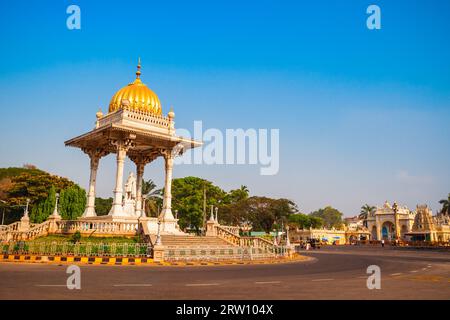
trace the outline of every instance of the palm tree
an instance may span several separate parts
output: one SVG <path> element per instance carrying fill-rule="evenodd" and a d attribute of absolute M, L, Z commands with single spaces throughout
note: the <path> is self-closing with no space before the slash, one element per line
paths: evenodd
<path fill-rule="evenodd" d="M 249 190 L 247 186 L 243 185 L 241 185 L 240 190 L 247 193 L 248 195 L 249 191 Z"/>
<path fill-rule="evenodd" d="M 158 204 L 160 204 L 162 196 L 162 190 L 160 189 L 156 189 L 156 184 L 150 179 L 146 182 L 143 178 L 142 183 L 142 197 L 145 198 L 145 206 L 144 210 L 146 214 L 146 216 L 148 212 L 149 216 L 157 215 L 158 208 Z"/>
<path fill-rule="evenodd" d="M 361 210 L 359 216 L 358 214 L 358 218 L 364 221 L 364 226 L 367 227 L 367 219 L 370 213 L 376 209 L 374 206 L 371 206 L 367 204 L 365 204 L 365 205 L 361 207 Z"/>
<path fill-rule="evenodd" d="M 440 200 L 439 203 L 442 204 L 441 214 L 444 214 L 449 215 L 450 213 L 450 192 L 447 199 Z"/>

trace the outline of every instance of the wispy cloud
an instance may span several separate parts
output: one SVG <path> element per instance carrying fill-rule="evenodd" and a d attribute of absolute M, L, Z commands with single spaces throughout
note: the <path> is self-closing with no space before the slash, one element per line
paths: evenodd
<path fill-rule="evenodd" d="M 396 173 L 395 178 L 398 182 L 411 185 L 430 184 L 432 184 L 434 181 L 433 177 L 429 175 L 413 175 L 408 172 L 409 171 L 403 170 L 401 170 Z"/>

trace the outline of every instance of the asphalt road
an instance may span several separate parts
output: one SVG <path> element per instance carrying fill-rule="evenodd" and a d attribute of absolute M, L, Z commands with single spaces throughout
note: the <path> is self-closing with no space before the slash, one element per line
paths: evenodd
<path fill-rule="evenodd" d="M 66 273 L 67 265 L 0 263 L 0 299 L 195 299 L 367 299 L 450 299 L 450 252 L 442 252 L 401 250 L 361 247 L 328 247 L 315 251 L 303 252 L 311 261 L 270 265 L 253 265 L 189 267 L 107 266 L 101 265 L 95 266 L 89 265 L 81 266 L 81 290 L 70 290 L 65 286 L 68 275 Z M 368 290 L 366 283 L 368 275 L 367 270 L 368 265 L 378 265 L 381 270 L 381 289 Z"/>

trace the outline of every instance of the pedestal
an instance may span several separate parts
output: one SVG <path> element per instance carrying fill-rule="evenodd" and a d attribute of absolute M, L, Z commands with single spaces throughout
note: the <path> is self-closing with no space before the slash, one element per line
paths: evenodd
<path fill-rule="evenodd" d="M 154 262 L 163 262 L 164 260 L 164 249 L 165 249 L 164 245 L 155 245 L 153 248 L 153 258 Z"/>

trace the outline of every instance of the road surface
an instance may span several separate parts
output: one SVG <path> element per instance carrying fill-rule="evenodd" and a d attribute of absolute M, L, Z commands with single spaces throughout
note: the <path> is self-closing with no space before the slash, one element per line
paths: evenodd
<path fill-rule="evenodd" d="M 81 265 L 81 290 L 69 290 L 66 286 L 68 265 L 0 263 L 0 299 L 180 299 L 353 299 L 450 299 L 450 253 L 420 250 L 403 250 L 388 248 L 337 246 L 329 246 L 316 251 L 303 252 L 312 260 L 306 262 L 266 265 L 254 265 L 170 267 Z M 367 268 L 371 265 L 378 265 L 381 271 L 381 289 L 368 290 L 367 285 Z"/>

